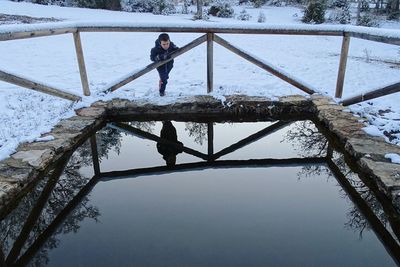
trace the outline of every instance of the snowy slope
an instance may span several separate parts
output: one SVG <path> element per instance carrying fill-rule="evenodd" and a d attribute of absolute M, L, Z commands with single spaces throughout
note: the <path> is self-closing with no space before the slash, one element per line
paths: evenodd
<path fill-rule="evenodd" d="M 177 98 L 189 95 L 206 94 L 206 52 L 204 44 L 175 59 L 175 66 L 170 76 L 166 97 L 160 98 L 157 90 L 158 76 L 155 71 L 151 72 L 109 95 L 103 96 L 97 94 L 114 80 L 150 63 L 149 52 L 158 34 L 154 33 L 81 33 L 92 96 L 73 106 L 69 102 L 0 82 L 0 159 L 4 158 L 14 151 L 19 142 L 35 140 L 42 133 L 49 131 L 60 119 L 73 115 L 73 109 L 79 106 L 88 105 L 98 99 L 108 99 L 112 97 L 122 97 L 130 99 L 140 99 L 160 103 L 174 102 Z M 322 92 L 334 96 L 341 43 L 341 38 L 320 36 L 242 35 L 225 35 L 221 35 L 232 43 L 277 66 L 312 85 Z M 0 42 L 0 69 L 22 75 L 82 95 L 79 75 L 72 34 Z M 400 51 L 398 46 L 388 45 L 352 38 L 345 81 L 344 98 L 352 95 L 400 81 Z M 236 56 L 229 51 L 215 44 L 214 49 L 214 94 L 217 98 L 227 94 L 237 94 L 260 95 L 272 97 L 291 94 L 301 94 L 301 91 Z M 155 16 L 157 15 L 37 5 L 0 0 L 0 13 L 26 15 L 36 17 L 52 17 L 64 20 L 64 23 L 88 22 L 96 24 L 121 22 L 128 23 L 167 23 L 171 25 L 196 25 L 189 15 Z M 383 131 L 400 131 L 400 93 L 358 105 L 351 106 L 352 110 L 368 118 L 371 124 L 381 135 Z M 267 7 L 262 10 L 266 16 L 268 25 L 289 25 L 294 28 L 300 25 L 301 10 L 293 7 Z M 244 27 L 254 25 L 260 9 L 249 8 L 248 12 L 253 16 L 251 22 L 244 22 L 232 19 L 211 18 L 211 22 L 218 25 L 237 24 Z M 180 47 L 201 35 L 189 33 L 172 33 L 171 38 Z M 13 26 L 0 26 L 0 30 Z M 390 28 L 397 28 L 392 23 Z"/>

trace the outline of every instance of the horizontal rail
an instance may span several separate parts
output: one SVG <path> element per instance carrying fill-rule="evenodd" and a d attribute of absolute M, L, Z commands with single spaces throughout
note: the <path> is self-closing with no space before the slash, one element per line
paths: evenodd
<path fill-rule="evenodd" d="M 238 28 L 203 27 L 119 27 L 106 26 L 102 27 L 78 27 L 79 31 L 84 32 L 158 32 L 201 33 L 212 33 L 235 34 L 260 34 L 283 35 L 312 35 L 335 36 L 342 36 L 342 31 L 338 30 L 326 31 L 317 30 L 281 29 L 264 29 Z"/>
<path fill-rule="evenodd" d="M 377 42 L 383 43 L 400 46 L 400 38 L 398 38 L 387 36 L 380 36 L 364 33 L 357 32 L 353 31 L 355 32 L 345 32 L 343 33 L 347 33 L 350 37 Z"/>
<path fill-rule="evenodd" d="M 343 106 L 346 106 L 358 103 L 376 98 L 387 95 L 395 93 L 400 92 L 400 82 L 396 83 L 388 86 L 365 93 L 346 99 L 340 102 Z"/>
<path fill-rule="evenodd" d="M 8 73 L 0 70 L 0 80 L 19 86 L 36 91 L 51 95 L 65 99 L 73 101 L 78 101 L 82 98 L 78 96 L 43 84 L 37 82 L 31 81 L 25 78 Z"/>
<path fill-rule="evenodd" d="M 305 92 L 309 94 L 314 94 L 315 90 L 311 89 L 310 87 L 305 85 L 297 79 L 287 74 L 281 69 L 259 59 L 258 59 L 244 51 L 236 47 L 220 37 L 214 34 L 214 41 L 224 47 L 228 49 L 238 55 L 251 62 L 261 68 L 267 71 L 281 79 L 289 83 Z"/>
<path fill-rule="evenodd" d="M 154 69 L 162 65 L 183 54 L 206 41 L 207 41 L 207 37 L 206 35 L 202 35 L 202 36 L 198 38 L 186 45 L 182 47 L 170 54 L 170 58 L 159 62 L 155 62 L 150 64 L 142 69 L 131 74 L 128 74 L 127 77 L 124 77 L 107 88 L 102 91 L 107 92 L 118 90 L 117 89 L 140 77 Z"/>
<path fill-rule="evenodd" d="M 49 29 L 33 31 L 10 32 L 2 33 L 0 31 L 0 41 L 14 40 L 21 39 L 33 38 L 38 37 L 42 37 L 56 35 L 71 33 L 75 33 L 78 31 L 77 28 L 61 28 L 59 29 Z"/>

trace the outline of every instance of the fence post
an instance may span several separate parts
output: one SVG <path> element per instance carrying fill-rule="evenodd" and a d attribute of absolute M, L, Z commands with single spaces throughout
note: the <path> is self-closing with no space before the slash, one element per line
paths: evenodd
<path fill-rule="evenodd" d="M 90 93 L 88 81 L 83 52 L 80 35 L 79 31 L 73 33 L 74 40 L 76 53 L 78 62 L 81 80 L 84 95 L 89 97 Z"/>
<path fill-rule="evenodd" d="M 348 53 L 349 48 L 350 38 L 349 34 L 345 32 L 343 36 L 341 51 L 339 67 L 337 80 L 335 97 L 337 98 L 341 98 L 342 97 L 344 81 L 345 76 Z"/>
<path fill-rule="evenodd" d="M 214 33 L 207 33 L 207 93 L 209 93 L 213 91 L 213 47 Z"/>

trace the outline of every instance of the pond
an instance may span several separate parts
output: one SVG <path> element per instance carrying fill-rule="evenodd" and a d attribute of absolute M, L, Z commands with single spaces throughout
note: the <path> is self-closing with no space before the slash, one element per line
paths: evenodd
<path fill-rule="evenodd" d="M 9 266 L 274 266 L 395 266 L 399 261 L 399 217 L 396 207 L 372 185 L 356 175 L 347 164 L 343 155 L 335 150 L 312 122 L 306 121 L 291 121 L 221 123 L 209 122 L 205 123 L 172 121 L 112 122 L 100 130 L 72 154 L 68 155 L 31 190 L 0 223 L 1 233 L 1 261 Z"/>

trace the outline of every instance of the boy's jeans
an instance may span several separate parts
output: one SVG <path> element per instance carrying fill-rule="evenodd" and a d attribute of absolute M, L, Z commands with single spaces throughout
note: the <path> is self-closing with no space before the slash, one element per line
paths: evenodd
<path fill-rule="evenodd" d="M 166 64 L 158 68 L 157 67 L 158 74 L 159 72 L 160 79 L 162 83 L 160 87 L 160 93 L 164 93 L 166 88 L 166 85 L 168 81 L 170 71 L 171 71 L 173 66 L 171 65 L 173 64 Z"/>

